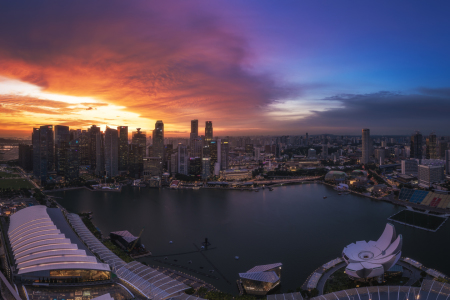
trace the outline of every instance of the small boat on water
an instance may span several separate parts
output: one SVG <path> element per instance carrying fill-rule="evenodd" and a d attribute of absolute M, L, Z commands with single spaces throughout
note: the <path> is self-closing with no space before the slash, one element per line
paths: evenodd
<path fill-rule="evenodd" d="M 326 199 L 327 197 L 328 196 L 324 196 L 323 199 Z"/>
<path fill-rule="evenodd" d="M 253 191 L 258 192 L 259 192 L 259 189 L 256 189 Z"/>
<path fill-rule="evenodd" d="M 199 190 L 200 188 L 200 186 L 195 186 L 194 185 L 193 190 Z"/>
<path fill-rule="evenodd" d="M 269 191 L 273 191 L 273 188 L 269 187 Z"/>
<path fill-rule="evenodd" d="M 342 195 L 342 193 L 338 193 L 338 195 Z"/>

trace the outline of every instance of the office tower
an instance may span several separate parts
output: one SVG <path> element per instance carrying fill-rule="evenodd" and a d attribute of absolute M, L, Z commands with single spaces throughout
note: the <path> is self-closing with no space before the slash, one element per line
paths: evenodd
<path fill-rule="evenodd" d="M 137 131 L 133 131 L 132 134 L 132 144 L 137 144 L 144 149 L 144 156 L 146 155 L 145 150 L 147 149 L 146 144 L 146 133 L 145 131 L 141 131 L 141 128 L 137 128 Z"/>
<path fill-rule="evenodd" d="M 40 166 L 39 172 L 40 172 L 39 176 L 42 182 L 45 182 L 49 172 L 54 171 L 54 150 L 53 125 L 45 125 L 44 126 L 40 126 L 39 131 L 39 158 L 38 158 Z"/>
<path fill-rule="evenodd" d="M 327 159 L 328 157 L 328 144 L 322 144 L 322 157 L 323 159 Z"/>
<path fill-rule="evenodd" d="M 202 157 L 202 179 L 208 179 L 211 174 L 211 166 L 210 157 Z"/>
<path fill-rule="evenodd" d="M 411 136 L 410 147 L 410 157 L 413 158 L 422 159 L 422 134 L 418 131 L 416 131 L 414 135 Z"/>
<path fill-rule="evenodd" d="M 362 153 L 361 162 L 362 164 L 366 164 L 369 163 L 370 151 L 370 130 L 368 129 L 362 129 Z"/>
<path fill-rule="evenodd" d="M 418 168 L 418 178 L 419 186 L 428 187 L 432 187 L 430 186 L 434 183 L 440 183 L 445 179 L 444 172 L 444 166 L 440 165 L 419 165 Z"/>
<path fill-rule="evenodd" d="M 217 139 L 216 143 L 217 151 L 217 158 L 216 165 L 218 162 L 217 169 L 215 165 L 215 170 L 218 171 L 216 170 L 220 171 L 221 167 L 221 162 L 222 158 L 221 151 L 222 153 L 221 147 L 222 149 L 222 141 L 221 139 Z"/>
<path fill-rule="evenodd" d="M 382 140 L 381 143 L 381 147 L 387 147 L 387 141 L 386 140 Z"/>
<path fill-rule="evenodd" d="M 306 134 L 306 146 L 310 145 L 309 144 L 309 136 L 307 132 Z"/>
<path fill-rule="evenodd" d="M 128 163 L 129 175 L 134 178 L 140 178 L 141 175 L 143 171 L 143 154 L 144 150 L 140 145 L 136 144 L 130 144 L 128 145 L 129 149 L 129 159 Z"/>
<path fill-rule="evenodd" d="M 119 159 L 119 141 L 118 130 L 107 127 L 105 133 L 104 149 L 105 151 L 105 166 L 106 176 L 111 177 L 109 178 L 115 177 L 119 175 L 118 169 Z"/>
<path fill-rule="evenodd" d="M 437 153 L 436 148 L 437 150 L 437 139 L 435 134 L 434 132 L 430 134 L 426 140 L 426 158 L 429 159 L 438 159 Z"/>
<path fill-rule="evenodd" d="M 165 162 L 169 162 L 170 160 L 171 155 L 173 154 L 175 150 L 173 148 L 173 144 L 166 144 L 164 148 L 164 154 L 165 156 L 163 161 Z"/>
<path fill-rule="evenodd" d="M 188 168 L 188 174 L 197 176 L 201 176 L 202 168 L 202 161 L 201 157 L 192 157 L 189 159 Z"/>
<path fill-rule="evenodd" d="M 191 124 L 190 141 L 191 141 L 196 138 L 198 137 L 198 120 L 191 120 Z"/>
<path fill-rule="evenodd" d="M 161 158 L 157 157 L 144 157 L 143 160 L 143 178 L 145 179 L 149 179 L 152 177 L 156 176 L 161 177 L 163 169 L 162 162 Z"/>
<path fill-rule="evenodd" d="M 128 170 L 128 126 L 119 126 L 118 128 L 117 126 L 118 136 L 118 144 L 119 142 L 118 151 L 118 158 L 119 156 L 118 165 L 118 170 L 120 171 L 124 171 Z"/>
<path fill-rule="evenodd" d="M 80 165 L 82 166 L 86 166 L 90 164 L 89 153 L 89 136 L 87 131 L 83 129 L 79 138 L 79 149 Z"/>
<path fill-rule="evenodd" d="M 95 141 L 96 145 L 95 147 L 96 153 L 95 170 L 95 174 L 98 176 L 104 176 L 105 174 L 104 170 L 105 172 L 104 147 L 104 135 L 102 132 L 98 132 L 95 136 L 96 137 Z"/>
<path fill-rule="evenodd" d="M 201 157 L 202 153 L 203 141 L 201 137 L 198 137 L 191 140 L 190 149 L 190 156 L 193 157 Z"/>
<path fill-rule="evenodd" d="M 88 130 L 88 151 L 89 163 L 91 171 L 95 171 L 96 170 L 97 152 L 96 148 L 97 144 L 97 136 L 100 132 L 100 128 L 95 125 L 92 125 Z"/>
<path fill-rule="evenodd" d="M 174 174 L 178 172 L 178 153 L 173 153 L 170 158 L 171 160 L 170 169 L 169 169 L 171 174 Z"/>
<path fill-rule="evenodd" d="M 212 121 L 206 121 L 205 124 L 205 142 L 209 143 L 210 142 L 212 141 L 213 137 L 213 130 Z"/>
<path fill-rule="evenodd" d="M 79 178 L 80 155 L 80 140 L 79 138 L 71 140 L 68 144 L 68 147 L 66 148 L 66 152 L 65 156 L 67 160 L 66 164 L 65 165 L 64 175 L 66 180 L 71 180 Z"/>
<path fill-rule="evenodd" d="M 188 165 L 187 167 L 188 161 L 188 155 L 186 146 L 181 144 L 178 144 L 177 154 L 178 152 L 177 158 L 178 160 L 177 165 L 177 169 L 178 167 L 177 173 L 187 175 L 188 173 Z"/>
<path fill-rule="evenodd" d="M 70 132 L 68 126 L 58 125 L 54 125 L 55 135 L 55 169 L 58 175 L 64 176 L 64 173 L 66 169 L 66 163 L 67 159 L 64 155 L 67 153 L 67 149 L 69 145 L 70 137 Z"/>
<path fill-rule="evenodd" d="M 315 159 L 316 157 L 316 150 L 312 148 L 310 148 L 309 150 L 308 148 L 308 153 L 307 157 L 310 159 Z"/>
<path fill-rule="evenodd" d="M 19 166 L 25 171 L 29 171 L 33 170 L 33 149 L 32 145 L 20 144 L 19 145 Z"/>
<path fill-rule="evenodd" d="M 411 147 L 409 146 L 404 146 L 404 153 L 403 153 L 406 158 L 410 158 L 411 156 Z"/>
<path fill-rule="evenodd" d="M 245 147 L 245 152 L 247 156 L 253 156 L 254 148 L 253 144 L 246 144 Z"/>
<path fill-rule="evenodd" d="M 445 153 L 445 164 L 446 174 L 449 175 L 450 175 L 450 150 L 446 150 Z"/>
<path fill-rule="evenodd" d="M 155 128 L 153 132 L 153 155 L 154 157 L 158 157 L 162 159 L 164 159 L 164 124 L 162 120 L 158 120 L 155 124 Z"/>
<path fill-rule="evenodd" d="M 221 170 L 227 170 L 229 167 L 229 161 L 228 157 L 229 153 L 229 143 L 227 140 L 223 140 L 221 144 Z"/>
<path fill-rule="evenodd" d="M 210 169 L 212 174 L 214 171 L 215 164 L 218 160 L 218 152 L 217 141 L 213 140 L 211 140 L 209 146 L 209 154 L 211 166 Z"/>
<path fill-rule="evenodd" d="M 438 158 L 443 159 L 445 159 L 445 153 L 448 148 L 448 142 L 444 140 L 439 140 L 437 146 L 437 154 Z"/>
<path fill-rule="evenodd" d="M 33 174 L 35 178 L 40 178 L 40 129 L 38 128 L 33 128 L 32 137 L 33 157 Z"/>

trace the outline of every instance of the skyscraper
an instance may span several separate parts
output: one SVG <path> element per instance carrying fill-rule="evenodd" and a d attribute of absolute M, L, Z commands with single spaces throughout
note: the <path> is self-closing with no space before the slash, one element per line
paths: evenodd
<path fill-rule="evenodd" d="M 58 175 L 65 175 L 66 165 L 67 159 L 66 155 L 68 147 L 69 147 L 70 135 L 69 127 L 61 125 L 54 125 L 55 133 L 55 169 Z"/>
<path fill-rule="evenodd" d="M 118 144 L 119 142 L 118 151 L 118 158 L 119 156 L 118 165 L 118 170 L 121 171 L 126 171 L 128 168 L 128 126 L 120 126 L 118 127 L 117 128 L 119 137 L 118 138 Z"/>
<path fill-rule="evenodd" d="M 440 158 L 437 156 L 437 140 L 436 135 L 433 131 L 428 137 L 426 140 L 426 158 L 429 159 L 436 159 Z"/>
<path fill-rule="evenodd" d="M 19 165 L 23 170 L 27 171 L 31 171 L 33 168 L 33 159 L 32 155 L 33 155 L 32 145 L 20 144 L 19 145 Z"/>
<path fill-rule="evenodd" d="M 74 139 L 69 142 L 66 151 L 66 153 L 65 157 L 67 158 L 67 162 L 65 164 L 65 168 L 64 175 L 66 179 L 70 180 L 75 179 L 79 177 L 80 154 L 80 139 L 78 138 L 79 139 Z"/>
<path fill-rule="evenodd" d="M 153 154 L 155 157 L 159 157 L 162 161 L 164 158 L 164 124 L 162 120 L 158 120 L 155 124 L 155 128 L 153 132 Z"/>
<path fill-rule="evenodd" d="M 133 131 L 132 136 L 132 142 L 133 144 L 137 144 L 144 149 L 144 157 L 146 153 L 145 152 L 147 148 L 146 145 L 146 133 L 145 131 L 141 131 L 141 128 L 137 128 L 137 131 Z"/>
<path fill-rule="evenodd" d="M 95 145 L 96 143 L 95 149 L 96 153 L 95 170 L 95 174 L 98 176 L 104 176 L 105 167 L 104 154 L 104 134 L 100 131 L 95 134 Z"/>
<path fill-rule="evenodd" d="M 370 130 L 368 129 L 362 129 L 362 155 L 361 162 L 362 164 L 366 164 L 369 163 L 370 152 Z"/>
<path fill-rule="evenodd" d="M 422 159 L 422 134 L 418 131 L 417 131 L 411 136 L 410 149 L 410 156 L 411 158 L 415 158 Z"/>
<path fill-rule="evenodd" d="M 119 159 L 118 150 L 119 152 L 118 130 L 107 127 L 105 133 L 105 140 L 104 144 L 105 156 L 105 166 L 106 176 L 113 177 L 118 176 L 118 169 Z"/>
<path fill-rule="evenodd" d="M 221 170 L 227 170 L 229 167 L 228 157 L 229 151 L 229 143 L 227 140 L 223 140 L 221 144 Z"/>
<path fill-rule="evenodd" d="M 192 139 L 198 137 L 198 121 L 196 118 L 195 120 L 191 120 L 191 128 L 190 139 Z"/>
<path fill-rule="evenodd" d="M 42 182 L 45 182 L 49 171 L 54 171 L 54 146 L 53 129 L 53 125 L 46 125 L 40 126 L 39 133 L 39 151 L 40 173 L 40 178 Z"/>
<path fill-rule="evenodd" d="M 178 146 L 177 153 L 178 151 L 177 159 L 178 157 L 177 168 L 178 168 L 177 173 L 187 175 L 188 173 L 188 156 L 186 146 L 182 144 L 178 144 Z"/>
<path fill-rule="evenodd" d="M 97 153 L 96 149 L 97 145 L 97 134 L 100 133 L 100 128 L 95 125 L 92 125 L 88 130 L 88 151 L 89 163 L 91 171 L 96 171 Z"/>
<path fill-rule="evenodd" d="M 35 178 L 40 178 L 40 129 L 38 128 L 33 128 L 32 136 L 33 156 L 33 174 Z"/>
<path fill-rule="evenodd" d="M 205 126 L 205 142 L 209 143 L 210 142 L 212 141 L 213 137 L 213 130 L 212 121 L 206 121 Z"/>

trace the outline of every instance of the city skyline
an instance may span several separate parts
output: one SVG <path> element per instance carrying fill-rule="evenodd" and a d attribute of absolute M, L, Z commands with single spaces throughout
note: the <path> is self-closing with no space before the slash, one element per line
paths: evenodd
<path fill-rule="evenodd" d="M 93 124 L 115 128 L 124 125 L 150 132 L 157 120 L 164 120 L 166 136 L 189 136 L 191 120 L 213 121 L 216 136 L 272 135 L 323 134 L 357 135 L 362 128 L 370 128 L 373 135 L 409 135 L 417 129 L 426 134 L 448 135 L 447 118 L 450 112 L 449 57 L 450 43 L 443 38 L 449 34 L 450 22 L 445 13 L 450 4 L 441 1 L 430 5 L 415 1 L 406 8 L 401 4 L 384 1 L 368 4 L 288 1 L 283 4 L 235 1 L 219 2 L 187 1 L 174 7 L 170 2 L 152 3 L 137 0 L 129 3 L 110 1 L 60 3 L 56 1 L 34 2 L 26 4 L 0 3 L 0 17 L 6 29 L 0 32 L 0 117 L 0 136 L 27 137 L 34 127 L 46 124 L 62 125 L 85 129 Z"/>

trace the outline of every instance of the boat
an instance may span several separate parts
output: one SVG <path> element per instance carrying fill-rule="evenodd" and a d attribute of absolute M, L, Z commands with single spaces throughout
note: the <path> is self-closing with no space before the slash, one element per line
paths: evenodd
<path fill-rule="evenodd" d="M 342 195 L 342 193 L 338 193 L 338 195 Z"/>
<path fill-rule="evenodd" d="M 273 191 L 273 188 L 269 187 L 269 191 Z"/>
<path fill-rule="evenodd" d="M 174 241 L 169 241 L 169 244 L 172 244 L 173 242 Z"/>
<path fill-rule="evenodd" d="M 253 191 L 258 192 L 259 192 L 259 189 L 256 189 Z"/>
<path fill-rule="evenodd" d="M 194 185 L 193 190 L 199 190 L 200 188 L 200 186 L 195 186 Z"/>
<path fill-rule="evenodd" d="M 239 258 L 239 256 L 235 256 L 235 259 L 238 260 Z"/>
<path fill-rule="evenodd" d="M 324 196 L 323 199 L 326 199 L 327 197 L 328 196 Z"/>

